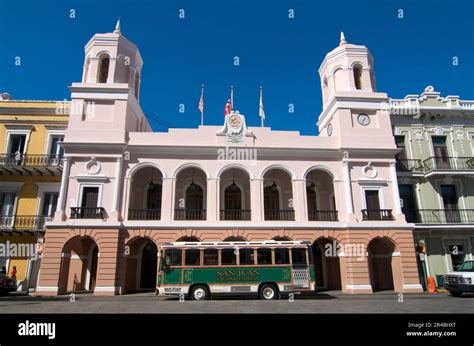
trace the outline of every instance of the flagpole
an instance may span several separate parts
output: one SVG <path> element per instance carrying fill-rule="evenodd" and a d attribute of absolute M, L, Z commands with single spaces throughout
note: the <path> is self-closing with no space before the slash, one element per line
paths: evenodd
<path fill-rule="evenodd" d="M 233 107 L 233 85 L 231 85 L 231 110 L 232 112 L 234 108 Z"/>
<path fill-rule="evenodd" d="M 201 126 L 205 125 L 204 124 L 203 122 L 204 120 L 204 107 L 202 107 L 201 114 Z M 204 103 L 203 99 L 204 91 L 204 84 L 202 84 L 202 88 L 201 99 Z"/>
<path fill-rule="evenodd" d="M 263 129 L 264 125 L 264 116 L 261 115 L 263 115 L 262 110 L 261 108 L 259 112 L 259 113 L 261 120 L 261 126 Z M 262 108 L 263 108 L 262 91 L 262 86 L 260 86 L 260 103 L 259 107 Z"/>

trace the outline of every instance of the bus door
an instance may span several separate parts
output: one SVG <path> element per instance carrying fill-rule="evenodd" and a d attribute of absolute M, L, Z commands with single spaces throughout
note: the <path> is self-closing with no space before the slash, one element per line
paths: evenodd
<path fill-rule="evenodd" d="M 164 258 L 162 259 L 163 279 L 163 284 L 181 284 L 182 260 L 182 249 L 164 249 Z"/>
<path fill-rule="evenodd" d="M 292 266 L 291 270 L 292 274 L 292 279 L 293 287 L 303 289 L 310 288 L 310 276 L 309 267 L 307 259 L 307 248 L 291 248 L 292 258 Z"/>

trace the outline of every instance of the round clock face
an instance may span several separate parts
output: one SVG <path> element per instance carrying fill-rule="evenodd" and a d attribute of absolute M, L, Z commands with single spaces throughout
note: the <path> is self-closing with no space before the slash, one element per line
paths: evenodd
<path fill-rule="evenodd" d="M 332 123 L 331 125 L 330 123 L 327 127 L 327 135 L 330 136 L 332 135 L 333 129 Z"/>
<path fill-rule="evenodd" d="M 364 113 L 362 113 L 358 115 L 357 119 L 360 125 L 365 126 L 369 125 L 370 121 L 370 119 L 368 115 Z"/>
<path fill-rule="evenodd" d="M 238 128 L 240 127 L 242 123 L 240 117 L 236 115 L 233 115 L 229 120 L 229 125 L 233 128 Z"/>

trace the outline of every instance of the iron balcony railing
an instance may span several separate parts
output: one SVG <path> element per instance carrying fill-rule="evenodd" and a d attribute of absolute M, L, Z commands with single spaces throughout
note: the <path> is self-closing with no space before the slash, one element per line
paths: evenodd
<path fill-rule="evenodd" d="M 389 221 L 393 220 L 392 210 L 390 209 L 363 209 L 362 212 L 363 220 L 366 221 Z"/>
<path fill-rule="evenodd" d="M 405 215 L 407 222 L 423 224 L 451 224 L 474 223 L 474 209 L 416 209 L 412 210 L 404 210 Z"/>
<path fill-rule="evenodd" d="M 177 220 L 206 220 L 206 210 L 204 209 L 175 209 L 174 219 Z"/>
<path fill-rule="evenodd" d="M 426 172 L 433 170 L 474 170 L 474 157 L 446 157 L 434 156 L 423 160 L 423 164 Z"/>
<path fill-rule="evenodd" d="M 0 166 L 8 166 L 12 167 L 16 166 L 37 167 L 47 167 L 62 166 L 63 162 L 63 155 L 41 155 L 21 154 L 17 153 L 15 154 L 4 154 L 0 155 Z"/>
<path fill-rule="evenodd" d="M 270 209 L 266 209 L 265 211 L 264 209 L 264 219 L 266 220 L 281 221 L 294 221 L 295 219 L 295 215 L 294 210 L 280 210 L 276 209 L 274 210 Z"/>
<path fill-rule="evenodd" d="M 105 209 L 102 207 L 71 207 L 71 214 L 70 218 L 73 219 L 103 219 L 105 214 Z"/>
<path fill-rule="evenodd" d="M 424 172 L 424 167 L 421 160 L 415 159 L 397 159 L 396 165 L 396 169 L 399 171 L 406 172 Z"/>
<path fill-rule="evenodd" d="M 161 209 L 129 209 L 128 215 L 128 219 L 131 220 L 160 220 L 161 218 Z"/>
<path fill-rule="evenodd" d="M 220 220 L 251 220 L 251 210 L 235 209 L 229 209 L 225 210 L 220 210 Z"/>
<path fill-rule="evenodd" d="M 28 215 L 26 216 L 22 215 L 18 215 L 10 216 L 0 215 L 0 229 L 31 230 L 39 231 L 43 229 L 46 222 L 54 220 L 52 216 L 34 215 Z"/>
<path fill-rule="evenodd" d="M 338 221 L 338 213 L 337 211 L 327 210 L 309 210 L 308 213 L 308 220 L 311 221 Z"/>

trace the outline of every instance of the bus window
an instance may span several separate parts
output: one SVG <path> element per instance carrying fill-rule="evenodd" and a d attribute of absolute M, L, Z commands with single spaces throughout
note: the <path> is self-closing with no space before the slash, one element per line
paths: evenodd
<path fill-rule="evenodd" d="M 221 252 L 221 264 L 224 265 L 236 265 L 236 259 L 235 250 L 232 248 L 228 249 L 222 249 Z"/>
<path fill-rule="evenodd" d="M 181 266 L 182 264 L 182 250 L 180 249 L 168 249 L 166 250 L 165 251 L 165 263 L 166 265 L 175 266 Z"/>
<path fill-rule="evenodd" d="M 293 265 L 298 264 L 296 265 L 303 264 L 307 264 L 306 255 L 306 249 L 302 248 L 293 248 L 292 251 L 292 259 Z"/>
<path fill-rule="evenodd" d="M 272 262 L 271 249 L 261 248 L 262 249 L 257 249 L 257 264 L 261 265 L 265 265 L 272 264 Z"/>
<path fill-rule="evenodd" d="M 276 248 L 275 251 L 275 264 L 290 264 L 289 255 L 289 249 L 287 248 Z"/>
<path fill-rule="evenodd" d="M 205 249 L 204 252 L 204 265 L 218 265 L 218 250 L 216 249 Z"/>
<path fill-rule="evenodd" d="M 186 249 L 185 252 L 185 265 L 190 266 L 199 266 L 201 261 L 200 260 L 200 250 L 198 249 Z"/>
<path fill-rule="evenodd" d="M 255 264 L 254 257 L 254 250 L 252 249 L 240 249 L 239 252 L 240 265 L 253 265 Z"/>

